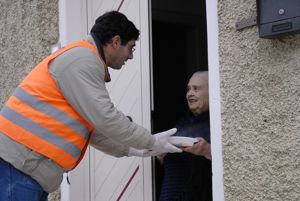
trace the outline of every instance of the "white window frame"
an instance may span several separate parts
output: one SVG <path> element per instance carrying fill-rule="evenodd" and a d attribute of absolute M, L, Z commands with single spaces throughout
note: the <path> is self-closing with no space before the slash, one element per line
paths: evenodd
<path fill-rule="evenodd" d="M 207 40 L 208 54 L 209 76 L 209 93 L 210 117 L 211 139 L 212 162 L 213 184 L 213 201 L 224 201 L 224 195 L 223 172 L 222 142 L 221 117 L 221 104 L 220 93 L 219 58 L 218 35 L 218 13 L 217 0 L 206 0 L 207 26 Z"/>

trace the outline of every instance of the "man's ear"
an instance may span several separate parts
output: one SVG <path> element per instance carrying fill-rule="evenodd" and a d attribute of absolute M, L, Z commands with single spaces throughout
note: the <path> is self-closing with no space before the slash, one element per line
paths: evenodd
<path fill-rule="evenodd" d="M 116 35 L 111 39 L 112 43 L 112 47 L 114 48 L 118 48 L 121 44 L 121 39 L 119 35 Z"/>

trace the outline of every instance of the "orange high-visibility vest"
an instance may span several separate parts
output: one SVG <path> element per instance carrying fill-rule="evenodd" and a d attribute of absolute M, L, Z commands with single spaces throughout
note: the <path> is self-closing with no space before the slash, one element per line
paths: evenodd
<path fill-rule="evenodd" d="M 90 49 L 100 57 L 95 47 L 87 41 L 81 41 L 70 45 L 63 48 L 49 56 L 36 66 L 27 76 L 16 89 L 0 112 L 0 131 L 15 141 L 20 143 L 33 150 L 53 160 L 63 168 L 67 170 L 73 169 L 80 161 L 83 156 L 90 139 L 91 134 L 93 131 L 93 126 L 74 110 L 68 102 L 63 96 L 50 74 L 48 69 L 51 61 L 64 52 L 72 48 L 79 46 L 83 46 Z M 103 65 L 107 68 L 105 64 Z"/>

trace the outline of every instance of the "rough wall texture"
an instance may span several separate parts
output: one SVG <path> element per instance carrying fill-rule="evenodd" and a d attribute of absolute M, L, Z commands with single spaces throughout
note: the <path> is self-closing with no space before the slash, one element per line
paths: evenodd
<path fill-rule="evenodd" d="M 51 45 L 55 44 L 58 40 L 58 0 L 0 0 L 0 45 L 0 86 L 1 90 L 0 101 L 0 109 L 18 84 L 31 69 L 45 56 L 50 53 Z M 49 201 L 59 200 L 59 192 L 55 192 L 49 196 Z"/>
<path fill-rule="evenodd" d="M 256 15 L 256 0 L 233 0 L 229 1 L 219 0 L 218 4 L 219 26 L 220 67 L 221 85 L 223 147 L 225 199 L 229 201 L 292 201 L 300 200 L 300 34 L 272 40 L 258 38 L 258 26 L 239 31 L 235 31 L 235 22 L 241 19 Z"/>
<path fill-rule="evenodd" d="M 1 52 L 0 59 L 1 63 L 0 67 L 1 107 L 7 98 L 18 84 L 31 69 L 45 56 L 49 54 L 51 45 L 56 43 L 58 40 L 58 0 L 0 0 L 0 6 L 1 10 L 0 15 L 0 44 L 1 42 L 0 51 Z"/>

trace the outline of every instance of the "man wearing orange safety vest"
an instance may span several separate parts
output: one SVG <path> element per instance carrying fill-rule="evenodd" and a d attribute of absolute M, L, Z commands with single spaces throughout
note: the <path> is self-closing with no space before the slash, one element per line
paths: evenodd
<path fill-rule="evenodd" d="M 139 36 L 139 31 L 132 22 L 128 20 L 126 16 L 116 11 L 106 13 L 98 18 L 86 39 L 66 46 L 46 58 L 33 69 L 19 85 L 0 111 L 0 200 L 10 201 L 19 200 L 42 201 L 47 200 L 47 195 L 58 188 L 63 178 L 63 173 L 72 170 L 80 161 L 89 143 L 94 147 L 106 153 L 117 157 L 128 156 L 138 156 L 143 157 L 156 155 L 169 152 L 182 152 L 169 141 L 177 129 L 173 129 L 153 135 L 147 130 L 131 121 L 121 112 L 116 109 L 110 99 L 105 83 L 111 80 L 107 68 L 120 69 L 128 59 L 133 59 L 133 53 L 136 41 Z"/>

